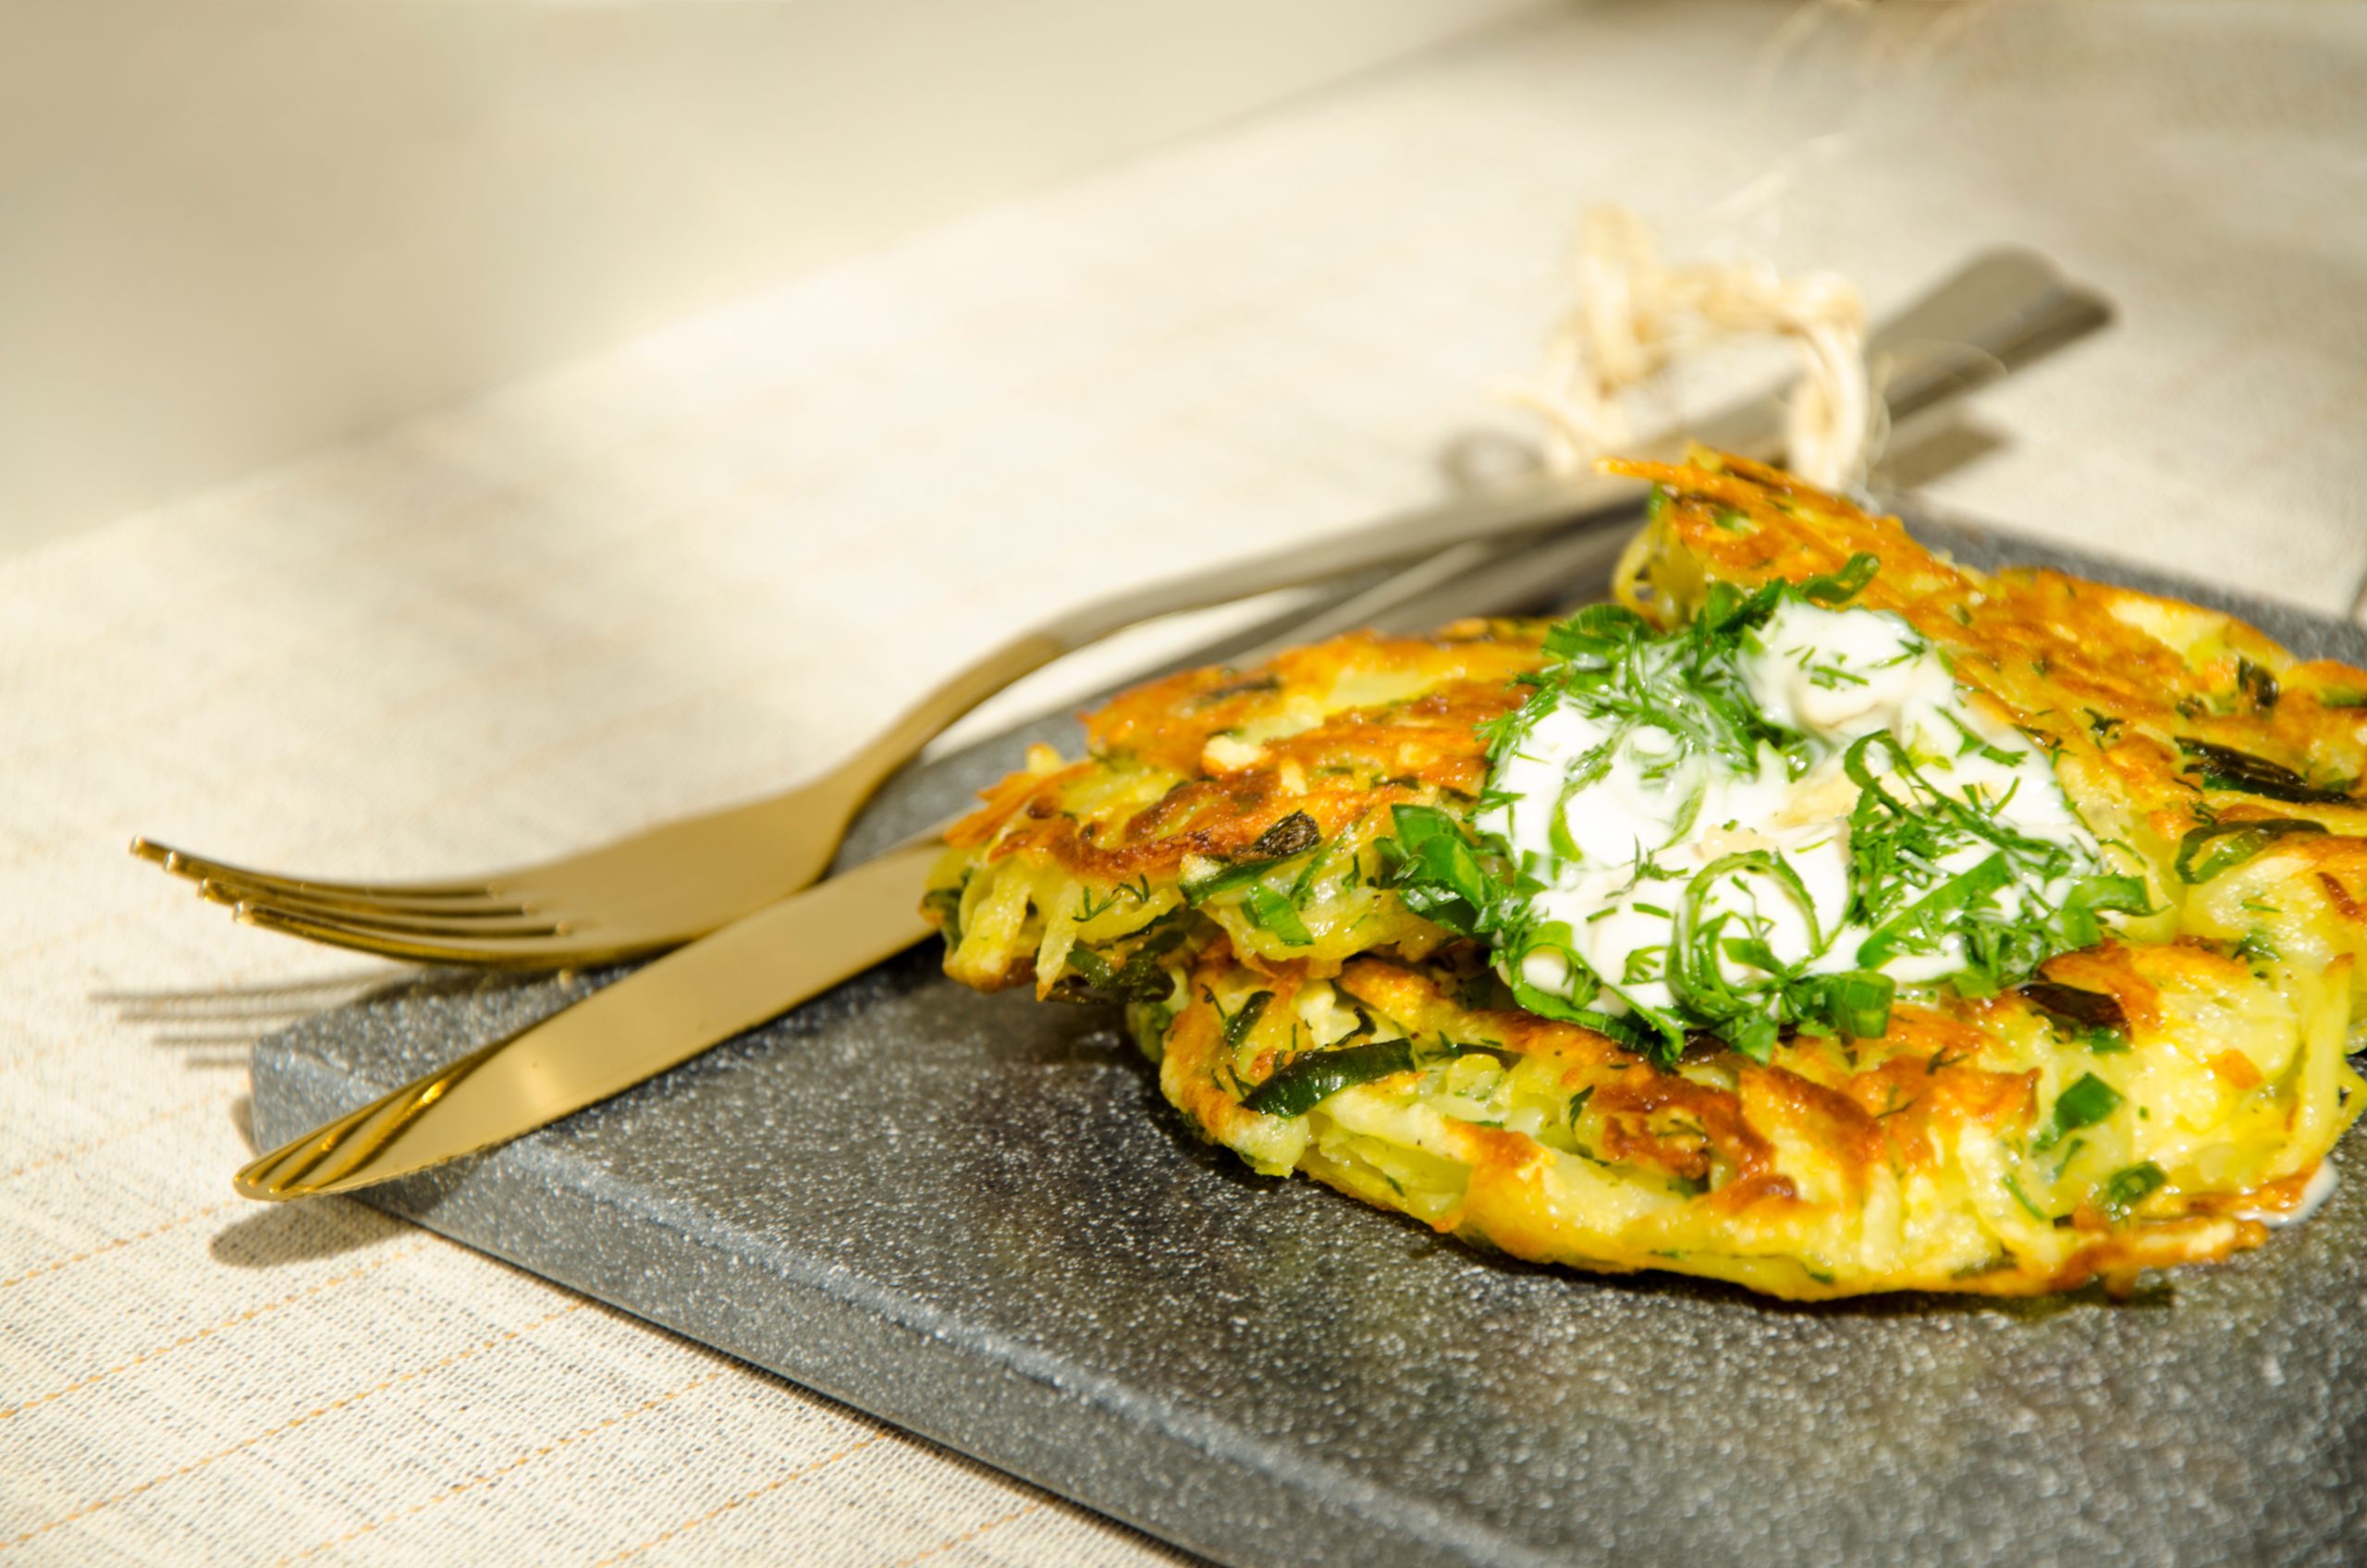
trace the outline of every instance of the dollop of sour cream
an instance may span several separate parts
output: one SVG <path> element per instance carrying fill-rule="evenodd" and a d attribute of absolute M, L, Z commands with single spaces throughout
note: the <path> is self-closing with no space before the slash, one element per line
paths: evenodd
<path fill-rule="evenodd" d="M 1934 983 L 1967 969 L 1965 937 L 1953 934 L 1893 951 L 1857 918 L 1850 818 L 1865 790 L 1846 766 L 1854 744 L 1880 732 L 1897 743 L 1859 748 L 1858 767 L 1910 808 L 1943 794 L 2024 840 L 2060 848 L 2051 880 L 2019 879 L 1987 895 L 1991 911 L 2007 919 L 2034 905 L 2059 906 L 2073 882 L 2100 869 L 2100 850 L 2056 781 L 2049 757 L 1962 692 L 1939 651 L 1897 615 L 1787 598 L 1733 650 L 1734 668 L 1760 718 L 1795 740 L 1781 748 L 1762 740 L 1747 764 L 1621 704 L 1540 693 L 1498 753 L 1476 826 L 1508 846 L 1527 887 L 1525 927 L 1560 927 L 1556 940 L 1498 955 L 1510 978 L 1609 1013 L 1677 1008 L 1668 974 L 1670 950 L 1719 914 L 1797 974 L 1882 973 L 1900 986 Z M 1990 839 L 1941 835 L 1935 861 L 1911 868 L 1920 886 L 1934 886 L 1971 870 L 1998 851 Z M 1645 683 L 1671 682 L 1670 700 L 1684 703 L 1684 649 L 1673 641 L 1639 645 Z M 1727 977 L 1765 978 L 1768 972 L 1727 951 L 1719 960 Z"/>

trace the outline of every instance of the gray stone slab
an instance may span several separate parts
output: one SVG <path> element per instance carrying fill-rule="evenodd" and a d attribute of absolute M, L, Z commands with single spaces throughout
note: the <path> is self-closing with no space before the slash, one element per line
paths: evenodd
<path fill-rule="evenodd" d="M 1306 1182 L 1263 1181 L 1191 1136 L 1108 1012 L 959 991 L 919 949 L 650 1084 L 498 1151 L 373 1190 L 369 1201 L 1228 1563 L 2329 1563 L 2367 1558 L 2367 1182 L 2348 1182 L 2318 1218 L 2222 1268 L 2185 1271 L 2118 1305 L 2092 1294 L 2020 1305 L 1916 1296 L 1802 1308 L 1678 1278 L 1606 1280 L 1494 1260 Z M 274 1145 L 616 977 L 617 972 L 552 980 L 429 974 L 264 1041 L 253 1062 L 257 1135 Z M 1930 522 L 1917 531 L 1969 561 L 2041 560 L 2233 607 L 2299 650 L 2367 665 L 2367 634 L 2305 613 Z M 866 842 L 940 816 L 1014 753 L 1007 741 L 907 775 L 882 802 Z"/>

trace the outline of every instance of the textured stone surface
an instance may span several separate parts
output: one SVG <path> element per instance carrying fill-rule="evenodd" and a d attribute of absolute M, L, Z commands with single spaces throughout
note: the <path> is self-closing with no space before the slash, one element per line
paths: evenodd
<path fill-rule="evenodd" d="M 2348 1182 L 2316 1219 L 2225 1268 L 2179 1273 L 2122 1305 L 2091 1295 L 2021 1305 L 1915 1296 L 1804 1309 L 1683 1280 L 1604 1280 L 1492 1260 L 1304 1182 L 1265 1182 L 1184 1132 L 1108 1013 L 971 995 L 943 982 L 924 948 L 632 1092 L 503 1149 L 373 1192 L 384 1207 L 917 1430 L 1227 1562 L 2334 1562 L 2366 1555 L 2367 1182 Z M 255 1059 L 255 1126 L 273 1144 L 606 982 L 429 976 L 268 1040 Z M 1013 753 L 993 741 L 903 779 L 865 826 L 872 843 L 942 815 Z M 2298 649 L 2367 664 L 2367 633 L 2280 608 L 2226 601 Z M 1922 533 L 1971 560 L 2063 558 L 1932 524 Z M 2164 586 L 2131 570 L 2071 562 L 2102 576 Z"/>

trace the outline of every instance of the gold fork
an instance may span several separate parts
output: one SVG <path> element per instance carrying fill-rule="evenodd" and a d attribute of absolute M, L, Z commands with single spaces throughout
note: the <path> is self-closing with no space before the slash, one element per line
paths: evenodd
<path fill-rule="evenodd" d="M 1532 479 L 1362 529 L 1096 602 L 1006 643 L 954 674 L 851 756 L 805 783 L 767 799 L 658 826 L 594 850 L 490 875 L 419 882 L 335 881 L 254 870 L 135 838 L 131 852 L 198 883 L 200 893 L 257 926 L 348 949 L 416 962 L 535 968 L 612 962 L 680 945 L 791 894 L 825 874 L 850 823 L 882 781 L 947 727 L 1003 687 L 1057 658 L 1146 619 L 1434 555 L 1454 545 L 1531 537 L 1633 505 L 1640 494 L 1631 484 L 1591 475 Z M 1884 395 L 1894 422 L 1987 383 L 2108 320 L 2104 304 L 2026 251 L 1987 251 L 1874 333 L 1870 347 L 1892 366 Z M 1781 408 L 1771 395 L 1697 427 L 1695 437 L 1746 456 L 1777 455 Z"/>

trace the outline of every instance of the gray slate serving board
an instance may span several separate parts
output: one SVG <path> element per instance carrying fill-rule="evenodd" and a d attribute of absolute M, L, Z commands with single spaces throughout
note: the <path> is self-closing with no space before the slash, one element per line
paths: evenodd
<path fill-rule="evenodd" d="M 1259 1180 L 1185 1131 L 1110 1013 L 961 992 L 919 949 L 651 1084 L 497 1152 L 373 1190 L 369 1201 L 1231 1564 L 2332 1562 L 2367 1559 L 2367 1182 L 2347 1182 L 2319 1217 L 2225 1268 L 2183 1272 L 2123 1305 L 2091 1295 L 2021 1305 L 1912 1296 L 1804 1309 L 1671 1277 L 1613 1281 L 1493 1260 L 1306 1182 Z M 264 1041 L 252 1068 L 257 1137 L 269 1147 L 617 976 L 553 980 L 433 974 Z M 2367 665 L 2367 631 L 1961 527 L 1919 522 L 1918 534 L 1975 564 L 2035 560 L 2226 606 L 2301 652 Z M 943 815 L 1038 734 L 1076 742 L 1065 718 L 1032 727 L 899 779 L 849 847 L 855 857 Z"/>

